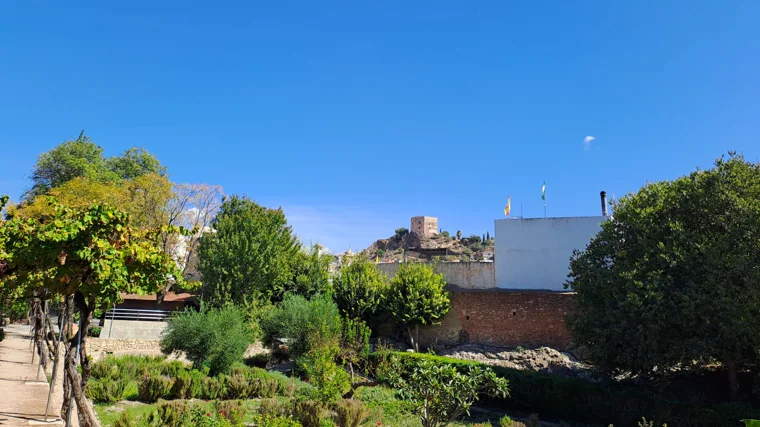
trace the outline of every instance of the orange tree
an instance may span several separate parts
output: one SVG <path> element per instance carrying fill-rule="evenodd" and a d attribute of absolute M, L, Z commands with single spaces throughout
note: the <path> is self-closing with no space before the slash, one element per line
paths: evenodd
<path fill-rule="evenodd" d="M 50 202 L 55 206 L 54 213 L 43 218 L 12 218 L 0 224 L 0 290 L 3 294 L 23 298 L 45 289 L 50 296 L 63 298 L 65 317 L 72 320 L 76 310 L 79 314 L 81 376 L 76 367 L 76 338 L 67 330 L 65 342 L 64 399 L 61 416 L 66 417 L 69 405 L 69 389 L 77 405 L 80 426 L 99 426 L 98 421 L 91 406 L 85 397 L 84 391 L 90 372 L 90 365 L 87 356 L 86 332 L 94 310 L 106 308 L 120 301 L 122 293 L 154 294 L 170 280 L 182 281 L 182 277 L 176 263 L 155 244 L 157 233 L 185 233 L 183 229 L 166 226 L 150 230 L 139 230 L 132 225 L 129 215 L 110 206 L 96 204 L 88 207 L 75 209 L 64 207 L 51 198 Z M 0 210 L 8 199 L 3 197 L 0 201 Z"/>

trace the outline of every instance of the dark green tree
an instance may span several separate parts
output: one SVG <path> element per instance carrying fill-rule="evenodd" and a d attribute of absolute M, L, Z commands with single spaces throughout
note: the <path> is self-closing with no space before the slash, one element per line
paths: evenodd
<path fill-rule="evenodd" d="M 348 318 L 369 321 L 382 305 L 388 288 L 387 277 L 365 256 L 359 255 L 350 260 L 345 259 L 344 263 L 333 280 L 334 298 L 342 314 Z"/>
<path fill-rule="evenodd" d="M 407 328 L 408 335 L 412 346 L 419 351 L 419 325 L 428 325 L 437 323 L 450 310 L 450 302 L 449 295 L 445 288 L 446 283 L 442 274 L 436 273 L 431 265 L 420 263 L 403 263 L 394 277 L 390 280 L 390 287 L 385 305 L 396 323 Z M 412 327 L 416 330 L 412 334 Z"/>
<path fill-rule="evenodd" d="M 329 267 L 332 260 L 332 256 L 320 250 L 320 245 L 314 245 L 308 250 L 304 248 L 298 252 L 292 263 L 293 278 L 286 290 L 309 298 L 317 294 L 326 292 L 331 289 Z"/>
<path fill-rule="evenodd" d="M 278 302 L 294 282 L 294 263 L 300 255 L 301 247 L 287 222 L 282 209 L 270 209 L 260 205 L 245 197 L 233 196 L 223 202 L 216 217 L 211 225 L 213 232 L 205 233 L 201 239 L 199 250 L 199 269 L 203 278 L 203 296 L 213 305 L 221 306 L 228 302 L 235 303 L 243 303 L 247 300 L 263 298 Z"/>
<path fill-rule="evenodd" d="M 77 177 L 82 177 L 94 182 L 111 182 L 125 179 L 130 180 L 145 174 L 152 173 L 166 176 L 166 168 L 152 155 L 141 148 L 130 148 L 120 155 L 106 159 L 103 155 L 103 149 L 82 132 L 76 140 L 69 140 L 40 155 L 33 169 L 31 177 L 34 186 L 23 196 L 27 201 L 37 196 L 45 194 L 52 188 L 58 187 Z"/>
<path fill-rule="evenodd" d="M 597 366 L 612 373 L 626 371 L 642 374 L 662 373 L 673 367 L 688 368 L 716 361 L 722 361 L 728 372 L 731 396 L 737 395 L 737 369 L 757 363 L 760 349 L 760 231 L 760 166 L 730 152 L 729 159 L 719 158 L 712 169 L 697 171 L 673 181 L 650 183 L 638 191 L 614 202 L 615 215 L 603 223 L 601 230 L 584 251 L 577 251 L 571 259 L 568 286 L 577 292 L 575 315 L 568 319 L 577 343 L 588 346 L 590 357 Z"/>
<path fill-rule="evenodd" d="M 409 233 L 409 230 L 403 227 L 399 228 L 398 227 L 395 231 L 395 236 L 397 239 L 401 239 L 402 238 Z"/>
<path fill-rule="evenodd" d="M 486 235 L 486 240 L 490 240 L 491 239 L 490 232 L 487 232 Z"/>

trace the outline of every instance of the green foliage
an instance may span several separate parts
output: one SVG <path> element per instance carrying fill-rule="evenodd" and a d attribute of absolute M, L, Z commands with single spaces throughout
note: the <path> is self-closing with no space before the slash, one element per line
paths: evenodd
<path fill-rule="evenodd" d="M 361 401 L 353 399 L 343 399 L 338 402 L 335 409 L 336 415 L 336 423 L 338 427 L 358 427 L 367 419 L 369 412 L 365 405 Z"/>
<path fill-rule="evenodd" d="M 336 305 L 328 295 L 315 296 L 310 302 L 300 295 L 287 295 L 280 305 L 261 323 L 264 334 L 264 344 L 274 348 L 279 338 L 286 340 L 290 353 L 294 357 L 298 357 L 313 348 L 330 347 L 337 347 L 340 339 L 342 326 L 341 319 Z"/>
<path fill-rule="evenodd" d="M 378 258 L 383 258 L 385 254 L 385 251 L 382 249 L 378 249 L 376 252 Z"/>
<path fill-rule="evenodd" d="M 229 302 L 242 303 L 246 299 L 266 298 L 278 302 L 288 289 L 292 288 L 294 277 L 294 264 L 300 253 L 301 248 L 281 209 L 268 209 L 244 197 L 233 196 L 223 202 L 211 226 L 216 232 L 203 234 L 199 250 L 199 269 L 203 277 L 203 292 L 206 299 L 215 305 L 220 306 Z"/>
<path fill-rule="evenodd" d="M 53 216 L 44 220 L 16 218 L 0 223 L 0 258 L 7 262 L 6 270 L 0 277 L 0 288 L 18 297 L 31 294 L 40 287 L 46 287 L 53 296 L 75 294 L 81 296 L 78 305 L 81 310 L 86 303 L 90 311 L 96 308 L 109 307 L 121 301 L 121 293 L 136 293 L 140 294 L 156 292 L 170 280 L 182 281 L 180 272 L 172 259 L 153 244 L 155 232 L 138 231 L 132 226 L 129 215 L 117 209 L 104 205 L 95 205 L 82 209 L 71 209 L 58 205 Z M 180 230 L 165 226 L 162 231 L 171 232 Z"/>
<path fill-rule="evenodd" d="M 441 231 L 438 235 L 446 238 L 448 238 L 450 237 L 450 233 L 447 231 Z"/>
<path fill-rule="evenodd" d="M 224 397 L 226 393 L 224 377 L 220 375 L 220 378 L 206 377 L 202 380 L 201 396 L 205 399 L 212 400 Z"/>
<path fill-rule="evenodd" d="M 88 382 L 86 389 L 86 396 L 96 402 L 113 403 L 117 402 L 123 399 L 127 383 L 126 379 L 120 378 L 114 379 L 106 377 L 101 379 L 96 379 Z"/>
<path fill-rule="evenodd" d="M 88 336 L 93 337 L 99 337 L 102 331 L 100 327 L 93 327 L 88 330 Z"/>
<path fill-rule="evenodd" d="M 344 319 L 340 343 L 340 358 L 349 368 L 353 380 L 353 366 L 362 363 L 368 357 L 370 350 L 370 345 L 369 341 L 371 332 L 368 326 L 361 320 Z"/>
<path fill-rule="evenodd" d="M 219 309 L 204 309 L 200 311 L 186 310 L 171 317 L 161 339 L 162 352 L 168 354 L 178 351 L 183 351 L 188 359 L 193 362 L 195 369 L 206 365 L 213 375 L 229 371 L 234 363 L 241 362 L 249 344 L 253 342 L 252 330 L 246 319 L 245 313 L 239 308 L 232 306 L 226 306 Z"/>
<path fill-rule="evenodd" d="M 175 399 L 189 399 L 199 397 L 202 395 L 203 380 L 205 376 L 203 373 L 197 370 L 193 370 L 189 372 L 185 371 L 178 372 L 174 377 L 174 382 L 171 393 Z"/>
<path fill-rule="evenodd" d="M 760 427 L 760 420 L 746 419 L 744 419 L 741 421 L 745 423 L 745 427 Z"/>
<path fill-rule="evenodd" d="M 139 399 L 144 402 L 149 403 L 155 402 L 160 398 L 167 396 L 171 390 L 173 382 L 170 378 L 159 375 L 147 374 L 141 378 L 138 388 L 139 392 Z"/>
<path fill-rule="evenodd" d="M 394 321 L 408 328 L 413 326 L 434 324 L 444 316 L 450 309 L 450 302 L 448 292 L 444 289 L 446 284 L 442 274 L 436 274 L 431 265 L 419 263 L 402 263 L 396 275 L 391 280 L 386 305 Z M 412 345 L 418 344 L 418 339 L 413 339 Z M 412 335 L 410 330 L 410 340 Z"/>
<path fill-rule="evenodd" d="M 326 346 L 313 349 L 296 360 L 298 367 L 306 373 L 306 377 L 311 385 L 315 387 L 312 398 L 325 404 L 333 404 L 351 389 L 349 374 L 334 362 L 338 352 L 336 347 L 328 347 Z"/>
<path fill-rule="evenodd" d="M 117 181 L 121 179 L 132 179 L 147 173 L 165 174 L 166 170 L 156 158 L 143 149 L 133 148 L 126 151 L 119 156 L 107 159 L 103 156 L 101 147 L 92 142 L 89 137 L 82 135 L 75 141 L 66 141 L 51 150 L 40 155 L 32 171 L 33 188 L 26 194 L 26 198 L 44 194 L 52 188 L 60 186 L 77 177 L 83 177 L 98 182 Z"/>
<path fill-rule="evenodd" d="M 497 375 L 509 381 L 510 395 L 508 399 L 498 399 L 484 398 L 484 403 L 518 411 L 539 413 L 545 416 L 574 422 L 607 425 L 611 423 L 618 425 L 630 425 L 632 420 L 639 419 L 643 416 L 678 426 L 725 426 L 727 420 L 738 420 L 758 413 L 758 408 L 739 404 L 711 404 L 704 402 L 686 402 L 676 401 L 651 390 L 642 390 L 639 386 L 611 383 L 594 383 L 586 380 L 500 367 L 490 367 Z M 391 358 L 387 352 L 373 352 L 369 359 L 374 370 L 410 372 L 420 359 L 451 365 L 463 372 L 471 366 L 480 364 L 476 362 L 420 353 L 393 353 Z"/>
<path fill-rule="evenodd" d="M 361 319 L 367 321 L 376 313 L 383 304 L 384 298 L 388 288 L 388 282 L 386 276 L 379 270 L 375 264 L 364 256 L 359 255 L 344 263 L 333 280 L 333 296 L 342 314 L 353 319 Z"/>
<path fill-rule="evenodd" d="M 136 423 L 130 418 L 126 411 L 122 411 L 121 415 L 118 417 L 114 423 L 114 427 L 136 427 Z"/>
<path fill-rule="evenodd" d="M 322 402 L 316 401 L 300 401 L 302 402 L 297 402 L 294 408 L 294 414 L 304 427 L 321 427 L 323 423 L 326 419 L 324 406 Z"/>
<path fill-rule="evenodd" d="M 243 420 L 245 416 L 246 410 L 239 402 L 223 401 L 215 401 L 209 404 L 200 402 L 190 403 L 183 401 L 171 401 L 160 404 L 152 414 L 147 418 L 148 425 L 159 427 L 230 427 L 234 426 L 239 427 L 243 426 Z"/>
<path fill-rule="evenodd" d="M 399 390 L 403 398 L 410 401 L 415 411 L 419 416 L 424 427 L 434 427 L 446 425 L 464 414 L 469 414 L 469 409 L 482 393 L 492 397 L 504 398 L 508 397 L 508 380 L 499 377 L 490 369 L 468 364 L 461 372 L 455 366 L 445 363 L 438 363 L 434 360 L 421 358 L 405 365 L 403 371 L 397 361 L 389 360 L 389 364 L 381 364 L 377 373 L 379 379 L 390 384 Z M 390 360 L 397 356 L 389 355 Z"/>
<path fill-rule="evenodd" d="M 395 231 L 395 238 L 400 240 L 401 239 L 408 234 L 409 234 L 409 230 L 403 227 L 399 228 L 398 227 Z"/>
<path fill-rule="evenodd" d="M 499 427 L 513 427 L 514 423 L 514 422 L 509 416 L 505 415 L 499 419 Z"/>
<path fill-rule="evenodd" d="M 577 294 L 575 315 L 569 318 L 569 325 L 577 343 L 586 346 L 595 365 L 608 372 L 661 373 L 671 367 L 688 368 L 719 360 L 730 366 L 758 363 L 760 352 L 760 269 L 753 267 L 760 264 L 760 165 L 747 162 L 740 156 L 731 155 L 729 159 L 718 159 L 713 169 L 697 171 L 673 181 L 649 183 L 637 192 L 613 202 L 615 214 L 602 224 L 602 229 L 591 241 L 585 251 L 576 251 L 571 260 L 569 285 Z"/>
<path fill-rule="evenodd" d="M 292 283 L 287 285 L 285 292 L 290 292 L 310 298 L 318 294 L 327 292 L 331 289 L 330 281 L 329 266 L 332 260 L 331 254 L 321 252 L 318 245 L 314 245 L 308 251 L 304 250 L 299 251 L 292 263 L 293 277 Z"/>
<path fill-rule="evenodd" d="M 475 235 L 471 235 L 468 239 L 470 242 L 471 243 L 475 244 L 476 243 L 480 243 L 482 239 L 481 240 L 481 236 Z"/>

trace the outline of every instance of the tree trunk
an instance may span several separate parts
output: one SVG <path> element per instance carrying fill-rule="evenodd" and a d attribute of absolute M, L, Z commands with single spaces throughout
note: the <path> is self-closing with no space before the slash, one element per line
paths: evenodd
<path fill-rule="evenodd" d="M 419 324 L 415 324 L 415 352 L 419 352 Z"/>
<path fill-rule="evenodd" d="M 89 379 L 91 370 L 91 364 L 90 360 L 87 356 L 87 346 L 86 344 L 87 332 L 92 319 L 92 307 L 94 303 L 94 300 L 85 301 L 84 296 L 78 292 L 75 296 L 75 300 L 80 313 L 80 324 L 79 329 L 81 336 L 81 340 L 79 354 L 79 362 L 82 370 L 81 386 L 83 391 Z"/>
<path fill-rule="evenodd" d="M 415 338 L 411 330 L 411 328 L 407 327 L 407 331 L 412 349 L 414 349 L 416 352 L 416 347 Z"/>
<path fill-rule="evenodd" d="M 725 364 L 728 371 L 729 388 L 729 396 L 732 401 L 736 401 L 738 398 L 738 384 L 737 365 L 735 360 L 731 359 L 726 360 Z"/>
<path fill-rule="evenodd" d="M 98 419 L 91 403 L 86 397 L 84 393 L 84 388 L 79 386 L 82 381 L 82 379 L 77 371 L 75 360 L 75 354 L 71 354 L 71 363 L 66 363 L 66 373 L 69 378 L 74 399 L 77 405 L 77 410 L 80 427 L 100 427 L 100 423 Z M 76 353 L 75 347 L 72 347 Z"/>
<path fill-rule="evenodd" d="M 66 295 L 62 304 L 63 319 L 61 321 L 61 327 L 64 328 L 63 341 L 65 348 L 63 363 L 64 363 L 63 380 L 63 399 L 61 409 L 61 416 L 65 423 L 69 418 L 69 411 L 72 392 L 71 385 L 71 381 L 67 372 L 68 364 L 75 363 L 74 359 L 76 348 L 76 344 L 75 337 L 72 333 L 73 308 L 74 306 L 73 295 Z"/>
<path fill-rule="evenodd" d="M 44 325 L 43 320 L 44 304 L 44 300 L 37 295 L 34 299 L 33 307 L 34 307 L 33 313 L 34 323 L 34 342 L 36 346 L 36 351 L 38 355 L 40 364 L 43 368 L 47 368 L 48 357 L 47 356 L 47 350 L 44 343 Z"/>

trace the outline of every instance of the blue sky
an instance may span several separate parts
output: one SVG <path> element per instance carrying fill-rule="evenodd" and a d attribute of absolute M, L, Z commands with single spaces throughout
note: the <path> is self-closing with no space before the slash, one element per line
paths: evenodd
<path fill-rule="evenodd" d="M 282 205 L 303 240 L 319 241 L 334 250 L 359 249 L 409 223 L 411 215 L 438 216 L 442 229 L 480 234 L 493 229 L 493 219 L 501 218 L 507 195 L 511 195 L 514 213 L 522 206 L 526 217 L 543 216 L 540 186 L 546 180 L 549 216 L 597 215 L 600 189 L 617 196 L 636 190 L 648 180 L 672 179 L 710 163 L 731 148 L 754 160 L 760 159 L 760 1 L 513 2 L 303 1 L 252 2 L 6 0 L 0 5 L 0 191 L 16 198 L 29 186 L 28 176 L 37 155 L 84 130 L 112 156 L 131 146 L 143 146 L 161 159 L 175 181 L 220 184 L 227 193 L 245 194 L 268 206 Z M 584 137 L 595 137 L 586 148 Z"/>

